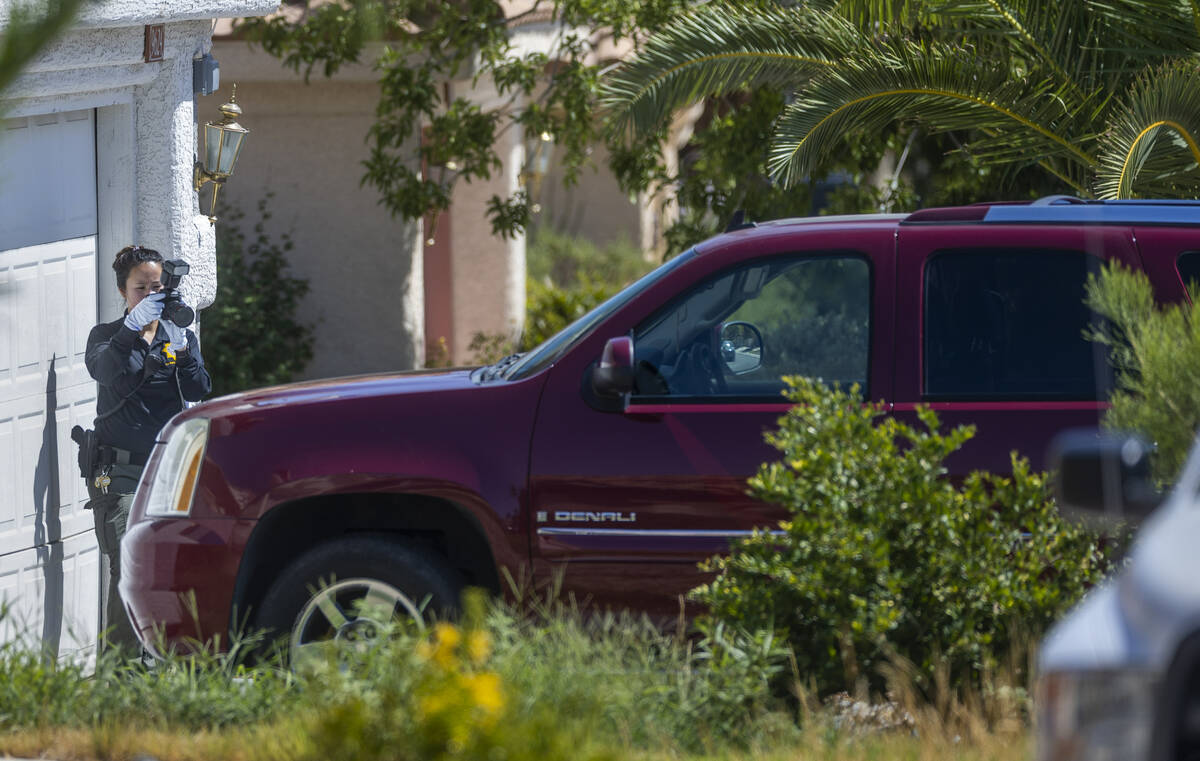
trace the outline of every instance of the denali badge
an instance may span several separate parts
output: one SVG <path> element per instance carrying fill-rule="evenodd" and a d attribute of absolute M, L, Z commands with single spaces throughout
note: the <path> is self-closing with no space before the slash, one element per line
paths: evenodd
<path fill-rule="evenodd" d="M 561 522 L 615 522 L 619 523 L 626 522 L 636 522 L 636 512 L 627 513 L 619 512 L 564 511 L 555 511 L 553 520 Z"/>

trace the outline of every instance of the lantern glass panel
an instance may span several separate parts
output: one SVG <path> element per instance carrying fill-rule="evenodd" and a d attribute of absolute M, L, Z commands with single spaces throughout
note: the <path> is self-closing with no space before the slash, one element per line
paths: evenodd
<path fill-rule="evenodd" d="M 241 143 L 245 135 L 245 131 L 235 130 L 225 130 L 221 137 L 221 147 L 219 159 L 219 164 L 215 170 L 219 173 L 225 175 L 231 174 L 239 153 Z"/>
<path fill-rule="evenodd" d="M 210 172 L 214 172 L 218 171 L 221 143 L 222 130 L 214 124 L 209 123 L 205 125 L 205 157 L 204 168 Z"/>

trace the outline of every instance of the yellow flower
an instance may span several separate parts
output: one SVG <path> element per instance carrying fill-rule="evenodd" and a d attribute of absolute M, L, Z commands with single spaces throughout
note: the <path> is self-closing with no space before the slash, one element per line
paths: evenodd
<path fill-rule="evenodd" d="M 496 715 L 504 708 L 505 702 L 501 680 L 498 674 L 490 672 L 486 672 L 466 677 L 465 682 L 475 704 L 489 715 Z"/>
<path fill-rule="evenodd" d="M 473 631 L 468 636 L 466 647 L 468 655 L 472 662 L 477 665 L 481 664 L 487 659 L 490 654 L 490 641 L 488 636 L 485 632 L 479 631 Z"/>
<path fill-rule="evenodd" d="M 445 623 L 438 623 L 434 631 L 434 650 L 432 654 L 432 660 L 438 665 L 446 669 L 454 668 L 456 661 L 456 649 L 462 638 L 460 633 L 455 626 Z"/>
<path fill-rule="evenodd" d="M 457 627 L 452 624 L 443 622 L 436 625 L 434 631 L 434 637 L 440 647 L 445 647 L 451 649 L 455 648 L 461 640 L 461 635 Z"/>

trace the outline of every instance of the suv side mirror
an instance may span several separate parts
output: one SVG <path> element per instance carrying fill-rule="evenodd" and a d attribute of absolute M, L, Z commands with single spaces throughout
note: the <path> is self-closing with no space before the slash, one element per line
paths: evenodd
<path fill-rule="evenodd" d="M 609 398 L 620 397 L 633 391 L 634 383 L 633 339 L 627 336 L 610 338 L 606 343 L 600 360 L 591 373 L 591 389 L 597 396 Z"/>
<path fill-rule="evenodd" d="M 1063 432 L 1052 441 L 1049 462 L 1055 473 L 1055 499 L 1063 510 L 1113 522 L 1136 521 L 1151 513 L 1162 502 L 1162 494 L 1154 487 L 1149 459 L 1153 448 L 1138 436 L 1106 434 L 1091 428 Z"/>
<path fill-rule="evenodd" d="M 746 321 L 732 321 L 722 325 L 720 331 L 720 356 L 728 372 L 734 375 L 743 375 L 754 372 L 761 367 L 763 359 L 763 340 L 761 332 L 754 324 Z"/>

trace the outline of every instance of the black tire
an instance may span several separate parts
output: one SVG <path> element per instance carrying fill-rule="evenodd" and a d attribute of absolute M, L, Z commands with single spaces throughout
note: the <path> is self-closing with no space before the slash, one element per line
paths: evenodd
<path fill-rule="evenodd" d="M 300 616 L 313 606 L 321 595 L 329 596 L 334 584 L 348 585 L 346 594 L 355 595 L 353 580 L 381 583 L 405 598 L 393 611 L 397 615 L 419 611 L 425 621 L 453 616 L 457 610 L 463 585 L 462 579 L 440 554 L 409 541 L 376 535 L 362 535 L 337 539 L 318 546 L 292 562 L 271 585 L 254 618 L 254 628 L 265 633 L 267 643 L 276 644 L 282 639 L 289 658 L 294 656 Z M 368 620 L 346 609 L 342 611 L 347 621 L 340 631 L 359 620 Z M 324 638 L 307 623 L 303 635 L 316 641 Z M 325 632 L 328 637 L 340 636 Z"/>

